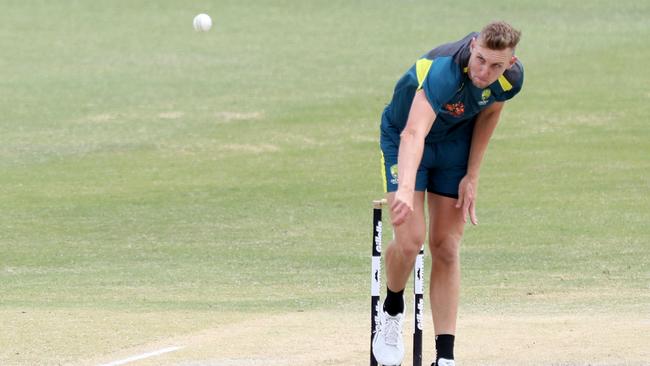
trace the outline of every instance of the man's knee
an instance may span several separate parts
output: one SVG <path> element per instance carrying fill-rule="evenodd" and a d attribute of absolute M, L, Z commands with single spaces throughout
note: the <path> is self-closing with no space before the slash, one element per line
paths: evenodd
<path fill-rule="evenodd" d="M 421 248 L 425 241 L 426 232 L 418 233 L 410 233 L 407 235 L 398 235 L 396 238 L 395 243 L 398 249 L 404 257 L 409 258 L 414 258 L 419 252 Z"/>
<path fill-rule="evenodd" d="M 433 261 L 448 265 L 454 264 L 459 261 L 459 249 L 462 236 L 460 235 L 449 234 L 444 236 L 431 238 L 430 243 L 430 249 Z"/>

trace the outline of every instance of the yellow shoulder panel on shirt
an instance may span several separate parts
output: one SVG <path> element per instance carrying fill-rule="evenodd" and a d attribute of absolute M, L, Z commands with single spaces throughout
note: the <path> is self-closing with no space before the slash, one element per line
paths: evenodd
<path fill-rule="evenodd" d="M 431 67 L 433 61 L 428 59 L 421 59 L 417 60 L 416 65 L 416 72 L 418 83 L 418 90 L 422 88 L 422 85 L 426 76 L 428 72 Z"/>
<path fill-rule="evenodd" d="M 504 91 L 508 91 L 512 89 L 513 87 L 505 77 L 506 76 L 501 75 L 498 79 L 500 85 Z"/>

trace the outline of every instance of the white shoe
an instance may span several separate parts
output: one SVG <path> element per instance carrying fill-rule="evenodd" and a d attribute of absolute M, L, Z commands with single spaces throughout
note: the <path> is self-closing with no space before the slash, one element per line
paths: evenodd
<path fill-rule="evenodd" d="M 385 366 L 400 365 L 404 357 L 404 345 L 402 333 L 403 321 L 404 314 L 402 313 L 392 316 L 382 310 L 379 316 L 379 326 L 373 338 L 373 354 L 378 363 Z"/>
<path fill-rule="evenodd" d="M 455 366 L 455 362 L 456 361 L 447 359 L 441 358 L 440 358 L 437 363 L 435 363 L 431 366 Z"/>

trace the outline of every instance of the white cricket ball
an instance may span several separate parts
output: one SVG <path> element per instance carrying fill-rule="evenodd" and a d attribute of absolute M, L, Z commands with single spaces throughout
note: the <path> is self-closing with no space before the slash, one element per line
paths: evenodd
<path fill-rule="evenodd" d="M 193 26 L 196 31 L 205 32 L 211 29 L 212 25 L 212 21 L 209 15 L 202 13 L 193 18 Z"/>

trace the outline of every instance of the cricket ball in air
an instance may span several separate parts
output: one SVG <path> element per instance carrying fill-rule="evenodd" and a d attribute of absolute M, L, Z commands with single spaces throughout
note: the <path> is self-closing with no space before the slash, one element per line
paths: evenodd
<path fill-rule="evenodd" d="M 194 17 L 193 22 L 193 26 L 196 31 L 202 32 L 206 32 L 211 29 L 212 25 L 212 21 L 209 15 L 202 13 Z"/>

